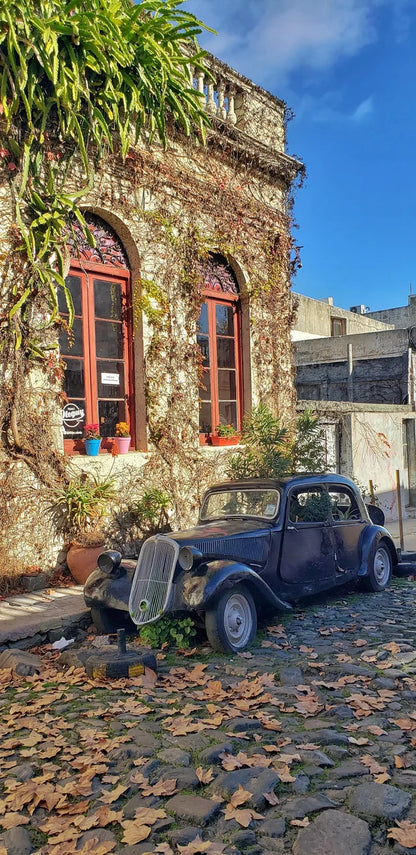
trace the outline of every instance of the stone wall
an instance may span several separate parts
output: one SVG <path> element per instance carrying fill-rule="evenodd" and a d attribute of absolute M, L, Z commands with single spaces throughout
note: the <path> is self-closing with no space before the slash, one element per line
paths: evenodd
<path fill-rule="evenodd" d="M 169 150 L 142 142 L 132 148 L 124 164 L 115 155 L 102 160 L 95 170 L 93 185 L 83 200 L 82 208 L 99 216 L 113 228 L 127 252 L 133 288 L 136 447 L 125 460 L 113 461 L 110 455 L 102 455 L 94 465 L 104 472 L 114 466 L 122 486 L 121 467 L 128 465 L 139 470 L 147 460 L 142 453 L 156 454 L 149 431 L 151 419 L 162 424 L 178 412 L 169 460 L 165 442 L 163 464 L 168 467 L 170 478 L 180 483 L 188 458 L 175 451 L 182 438 L 182 449 L 189 450 L 194 468 L 183 481 L 181 513 L 176 521 L 183 525 L 189 505 L 189 522 L 194 518 L 196 501 L 204 485 L 202 478 L 191 486 L 193 472 L 199 471 L 197 457 L 201 456 L 205 480 L 209 481 L 210 450 L 199 448 L 198 428 L 199 379 L 196 361 L 187 356 L 195 347 L 195 329 L 190 319 L 190 304 L 193 298 L 183 270 L 186 250 L 195 254 L 198 249 L 225 254 L 238 280 L 242 307 L 242 365 L 244 410 L 262 401 L 284 420 L 293 414 L 295 399 L 290 334 L 292 307 L 291 301 L 287 241 L 290 228 L 287 203 L 291 183 L 302 166 L 284 153 L 284 104 L 235 74 L 231 84 L 240 86 L 240 130 L 235 124 L 215 122 L 204 147 L 173 133 Z M 29 564 L 51 564 L 59 546 L 52 538 L 43 503 L 37 527 L 45 517 L 44 535 L 36 538 L 43 548 L 31 557 L 32 508 L 19 516 L 19 527 L 9 559 Z M 142 306 L 144 291 L 150 281 L 158 288 L 168 306 L 161 349 L 155 346 L 155 328 Z M 14 213 L 6 182 L 1 189 L 0 235 L 4 245 Z M 66 189 L 77 190 L 83 181 L 81 166 L 74 165 Z M 93 464 L 86 458 L 73 459 L 74 466 L 89 471 Z M 213 475 L 222 469 L 216 458 L 211 468 Z M 23 494 L 16 490 L 15 502 L 22 507 Z M 56 409 L 55 422 L 59 424 L 60 412 Z M 60 436 L 55 442 L 63 450 Z M 223 66 L 225 77 L 230 70 Z"/>

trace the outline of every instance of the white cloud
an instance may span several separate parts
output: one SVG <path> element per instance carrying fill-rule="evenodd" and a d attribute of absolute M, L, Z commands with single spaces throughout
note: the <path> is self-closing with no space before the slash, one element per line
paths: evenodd
<path fill-rule="evenodd" d="M 219 37 L 205 37 L 203 41 L 208 49 L 244 73 L 260 82 L 259 78 L 267 82 L 267 77 L 279 78 L 280 83 L 292 72 L 301 69 L 327 69 L 341 58 L 351 56 L 377 39 L 377 16 L 382 6 L 391 13 L 392 38 L 404 38 L 409 26 L 409 16 L 414 6 L 414 0 L 191 0 L 185 6 L 218 31 Z"/>

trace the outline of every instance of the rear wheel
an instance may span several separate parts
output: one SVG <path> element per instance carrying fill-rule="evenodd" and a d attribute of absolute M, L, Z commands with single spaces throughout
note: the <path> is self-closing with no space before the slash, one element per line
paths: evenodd
<path fill-rule="evenodd" d="M 384 590 L 389 584 L 392 576 L 392 559 L 388 547 L 381 543 L 376 546 L 369 563 L 370 564 L 368 574 L 364 581 L 366 589 L 375 592 Z"/>
<path fill-rule="evenodd" d="M 249 590 L 243 585 L 239 585 L 234 588 L 224 592 L 212 607 L 205 613 L 205 626 L 208 639 L 213 649 L 223 652 L 239 652 L 244 650 L 254 639 L 257 629 L 257 615 L 255 603 Z"/>
<path fill-rule="evenodd" d="M 127 613 L 119 610 L 102 608 L 92 606 L 91 611 L 92 620 L 95 627 L 100 634 L 106 634 L 115 633 L 118 629 L 122 628 L 131 633 L 136 632 L 137 629 Z"/>

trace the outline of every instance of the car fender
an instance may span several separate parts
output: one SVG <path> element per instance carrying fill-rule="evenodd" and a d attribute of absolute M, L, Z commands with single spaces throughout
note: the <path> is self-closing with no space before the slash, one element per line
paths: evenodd
<path fill-rule="evenodd" d="M 244 564 L 227 560 L 217 560 L 199 566 L 197 574 L 187 576 L 184 580 L 182 595 L 185 605 L 194 610 L 205 610 L 224 591 L 242 582 L 247 585 L 257 600 L 263 601 L 277 609 L 285 611 L 291 611 L 292 607 L 274 593 L 268 584 L 252 569 Z"/>
<path fill-rule="evenodd" d="M 108 575 L 97 569 L 92 572 L 88 578 L 84 586 L 84 597 L 87 607 L 92 608 L 96 607 L 100 608 L 115 609 L 128 612 L 129 597 L 131 588 L 131 584 L 136 562 L 124 562 L 125 566 L 125 571 L 119 575 Z"/>
<path fill-rule="evenodd" d="M 392 564 L 396 565 L 398 561 L 397 551 L 394 543 L 387 529 L 381 526 L 371 525 L 366 528 L 363 533 L 361 545 L 361 558 L 360 567 L 358 573 L 358 577 L 364 577 L 368 575 L 369 571 L 371 555 L 375 547 L 383 540 L 388 548 L 392 559 Z"/>

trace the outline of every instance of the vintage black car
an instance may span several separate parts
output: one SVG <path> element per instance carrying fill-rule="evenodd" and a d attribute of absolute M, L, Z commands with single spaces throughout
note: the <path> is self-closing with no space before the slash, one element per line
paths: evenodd
<path fill-rule="evenodd" d="M 209 489 L 204 496 L 197 526 L 187 530 L 150 537 L 143 545 L 137 562 L 122 560 L 120 553 L 108 551 L 99 556 L 97 569 L 90 575 L 85 586 L 85 600 L 100 631 L 109 632 L 131 620 L 139 627 L 155 621 L 165 613 L 190 613 L 203 619 L 209 641 L 216 650 L 243 651 L 256 634 L 258 611 L 263 607 L 286 611 L 300 598 L 359 578 L 371 592 L 386 589 L 398 559 L 394 541 L 383 526 L 384 518 L 380 509 L 366 507 L 355 484 L 346 478 L 335 474 L 303 475 L 279 479 L 256 479 L 226 482 Z"/>

